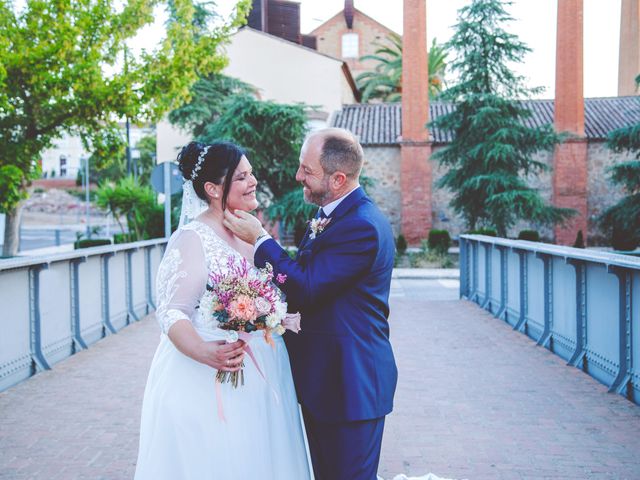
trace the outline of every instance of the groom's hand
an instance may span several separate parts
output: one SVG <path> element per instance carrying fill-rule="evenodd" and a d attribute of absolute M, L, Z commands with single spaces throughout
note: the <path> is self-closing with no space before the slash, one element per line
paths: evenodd
<path fill-rule="evenodd" d="M 256 218 L 247 212 L 240 210 L 235 210 L 233 214 L 229 210 L 225 210 L 223 221 L 224 226 L 233 232 L 240 239 L 252 245 L 256 243 L 257 238 L 262 234 L 263 230 L 261 222 Z"/>

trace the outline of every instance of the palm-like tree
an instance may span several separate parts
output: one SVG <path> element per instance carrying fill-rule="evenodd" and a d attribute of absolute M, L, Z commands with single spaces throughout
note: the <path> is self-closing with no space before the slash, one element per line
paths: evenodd
<path fill-rule="evenodd" d="M 399 102 L 401 98 L 402 60 L 402 36 L 392 33 L 387 38 L 387 44 L 375 43 L 377 48 L 374 54 L 361 57 L 360 61 L 372 60 L 378 62 L 373 71 L 361 73 L 356 80 L 358 86 L 362 92 L 362 101 L 366 102 L 373 99 L 377 99 L 387 102 Z M 444 84 L 444 75 L 446 67 L 446 51 L 434 38 L 428 55 L 429 81 L 429 92 L 430 98 L 435 98 L 442 91 Z"/>

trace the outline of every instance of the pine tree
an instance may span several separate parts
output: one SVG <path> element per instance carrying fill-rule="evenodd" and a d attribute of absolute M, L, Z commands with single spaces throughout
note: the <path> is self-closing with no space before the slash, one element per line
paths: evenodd
<path fill-rule="evenodd" d="M 621 187 L 629 194 L 616 204 L 605 211 L 601 218 L 601 226 L 610 233 L 616 244 L 613 248 L 630 250 L 640 244 L 640 123 L 610 132 L 607 141 L 607 145 L 613 152 L 620 153 L 627 152 L 635 155 L 635 159 L 624 162 L 609 169 L 611 182 Z M 640 87 L 640 74 L 636 78 L 636 82 Z"/>
<path fill-rule="evenodd" d="M 549 169 L 546 164 L 533 159 L 533 155 L 539 151 L 552 150 L 562 139 L 562 135 L 556 133 L 551 125 L 535 128 L 525 127 L 525 121 L 532 113 L 518 100 L 540 92 L 540 88 L 526 88 L 522 77 L 509 70 L 508 63 L 523 62 L 524 55 L 531 50 L 514 35 L 505 31 L 502 26 L 512 20 L 504 8 L 512 3 L 500 0 L 474 0 L 459 11 L 455 33 L 445 47 L 457 55 L 450 67 L 457 73 L 458 83 L 443 93 L 441 98 L 452 103 L 455 110 L 430 122 L 429 127 L 452 132 L 453 142 L 432 156 L 448 171 L 439 181 L 437 186 L 451 190 L 455 195 L 451 205 L 455 212 L 462 215 L 469 228 L 494 227 L 501 237 L 519 220 L 551 225 L 562 221 L 573 214 L 573 210 L 557 208 L 546 204 L 537 190 L 528 185 L 527 178 Z"/>

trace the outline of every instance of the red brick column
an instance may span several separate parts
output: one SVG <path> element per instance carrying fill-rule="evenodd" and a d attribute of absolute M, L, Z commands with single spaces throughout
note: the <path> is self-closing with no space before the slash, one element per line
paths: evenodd
<path fill-rule="evenodd" d="M 635 83 L 635 78 L 640 72 L 640 0 L 622 0 L 621 8 L 620 31 L 619 56 L 618 85 L 618 96 L 636 95 L 638 94 Z"/>
<path fill-rule="evenodd" d="M 584 137 L 583 56 L 583 0 L 558 0 L 555 102 L 555 127 L 557 131 L 570 132 L 578 137 L 556 147 L 554 155 L 553 190 L 554 204 L 559 207 L 565 207 L 577 210 L 578 214 L 563 227 L 559 226 L 554 229 L 557 244 L 570 245 L 575 241 L 578 231 L 582 230 L 585 240 L 587 239 L 587 178 L 588 174 L 587 161 L 587 143 Z"/>
<path fill-rule="evenodd" d="M 426 238 L 432 223 L 431 196 L 432 173 L 429 159 L 431 152 L 428 130 L 425 126 L 429 119 L 428 77 L 426 25 L 426 0 L 404 0 L 402 98 L 401 182 L 402 198 L 402 232 L 410 245 L 419 245 L 421 239 Z"/>

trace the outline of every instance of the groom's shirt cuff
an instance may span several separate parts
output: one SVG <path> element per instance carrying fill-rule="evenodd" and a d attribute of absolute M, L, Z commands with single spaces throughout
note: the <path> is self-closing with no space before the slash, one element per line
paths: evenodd
<path fill-rule="evenodd" d="M 262 243 L 272 238 L 264 228 L 261 234 L 261 236 L 258 240 L 254 245 L 254 254 L 255 254 Z"/>

